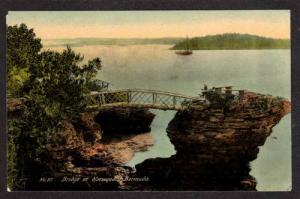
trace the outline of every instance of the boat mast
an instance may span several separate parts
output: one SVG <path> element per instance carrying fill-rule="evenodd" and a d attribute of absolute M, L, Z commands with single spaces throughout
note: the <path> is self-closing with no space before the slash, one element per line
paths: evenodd
<path fill-rule="evenodd" d="M 189 40 L 187 35 L 186 38 L 186 51 L 189 51 Z"/>

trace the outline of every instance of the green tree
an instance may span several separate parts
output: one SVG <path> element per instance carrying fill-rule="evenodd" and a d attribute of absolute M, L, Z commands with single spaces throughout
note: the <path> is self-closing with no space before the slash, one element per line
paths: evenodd
<path fill-rule="evenodd" d="M 35 38 L 35 35 L 32 29 L 28 29 L 24 23 L 19 26 L 12 26 L 7 27 L 7 37 L 8 43 L 7 47 L 8 79 L 8 90 L 16 96 L 26 98 L 26 107 L 22 114 L 21 118 L 15 119 L 10 118 L 8 122 L 8 180 L 10 188 L 14 190 L 20 190 L 24 189 L 31 184 L 36 182 L 40 175 L 48 172 L 43 165 L 42 156 L 45 151 L 45 146 L 54 136 L 63 120 L 74 120 L 86 106 L 86 99 L 85 95 L 90 92 L 88 85 L 95 81 L 95 76 L 102 67 L 100 58 L 91 59 L 87 64 L 80 64 L 83 60 L 83 56 L 75 52 L 68 46 L 63 52 L 47 51 L 41 51 L 42 44 L 40 43 L 40 39 Z M 14 82 L 18 80 L 18 84 Z"/>
<path fill-rule="evenodd" d="M 33 74 L 31 80 L 26 84 L 29 84 L 31 88 L 28 95 L 30 99 L 34 99 L 35 103 L 39 104 L 40 108 L 44 111 L 45 115 L 53 121 L 54 119 L 58 121 L 64 119 L 71 118 L 74 114 L 82 111 L 86 104 L 85 96 L 90 90 L 85 86 L 90 82 L 91 82 L 101 68 L 101 60 L 98 58 L 88 61 L 88 64 L 83 65 L 79 65 L 83 58 L 80 54 L 76 54 L 69 46 L 61 53 L 53 51 L 45 51 L 40 54 L 40 63 L 34 68 L 30 68 L 30 72 Z"/>
<path fill-rule="evenodd" d="M 33 29 L 28 29 L 28 28 L 24 23 L 19 26 L 15 25 L 16 26 L 7 26 L 7 52 L 6 56 L 7 70 L 7 86 L 8 94 L 14 95 L 19 95 L 23 87 L 25 82 L 29 79 L 30 75 L 29 70 L 30 67 L 35 67 L 38 59 L 39 53 L 42 48 L 41 40 L 38 37 L 37 39 Z"/>

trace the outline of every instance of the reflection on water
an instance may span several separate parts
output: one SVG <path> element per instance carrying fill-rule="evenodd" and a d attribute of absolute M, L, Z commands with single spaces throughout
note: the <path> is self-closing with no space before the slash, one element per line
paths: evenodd
<path fill-rule="evenodd" d="M 231 85 L 237 88 L 250 90 L 275 96 L 281 96 L 290 99 L 290 50 L 210 50 L 194 51 L 191 56 L 177 56 L 174 51 L 168 50 L 171 46 L 165 45 L 130 45 L 125 47 L 119 46 L 91 46 L 73 47 L 76 51 L 84 54 L 86 60 L 98 56 L 103 60 L 103 68 L 98 77 L 112 83 L 112 87 L 116 89 L 127 88 L 136 88 L 155 89 L 181 93 L 195 96 L 200 93 L 202 85 L 206 84 L 209 86 Z M 277 139 L 268 138 L 266 144 L 262 147 L 257 160 L 253 161 L 252 166 L 252 174 L 258 179 L 258 190 L 287 190 L 291 185 L 291 125 L 290 116 L 286 116 L 274 129 L 272 136 L 276 136 Z M 167 157 L 174 154 L 174 148 L 169 142 L 165 131 L 168 123 L 175 114 L 171 112 L 155 111 L 156 117 L 152 125 L 153 133 L 157 143 L 148 152 L 142 153 L 137 153 L 136 157 L 128 164 L 133 165 L 151 157 Z M 52 49 L 61 50 L 60 47 Z"/>
<path fill-rule="evenodd" d="M 287 114 L 280 122 L 280 123 L 273 128 L 273 132 L 267 140 L 264 146 L 260 147 L 260 151 L 257 160 L 253 161 L 251 165 L 253 169 L 250 174 L 254 176 L 258 179 L 257 189 L 263 191 L 291 191 L 291 128 L 291 114 Z"/>

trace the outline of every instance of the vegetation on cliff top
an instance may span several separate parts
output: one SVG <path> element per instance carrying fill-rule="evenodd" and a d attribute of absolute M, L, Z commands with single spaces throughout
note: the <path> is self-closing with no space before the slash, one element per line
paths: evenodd
<path fill-rule="evenodd" d="M 209 50 L 244 49 L 290 49 L 290 39 L 278 39 L 270 38 L 254 35 L 247 34 L 229 33 L 225 34 L 213 35 L 207 35 L 209 36 L 191 38 L 189 41 L 185 40 L 178 43 L 171 48 L 173 50 L 184 50 L 187 45 L 187 41 L 189 45 L 188 45 L 191 50 Z"/>
<path fill-rule="evenodd" d="M 220 109 L 224 109 L 224 111 L 228 111 L 228 110 L 235 98 L 236 97 L 232 94 L 225 94 L 227 95 L 220 94 L 212 90 L 210 90 L 204 93 L 205 98 L 209 101 L 210 105 L 210 107 Z"/>
<path fill-rule="evenodd" d="M 98 71 L 102 67 L 100 58 L 91 59 L 87 64 L 80 64 L 83 59 L 83 56 L 74 52 L 69 46 L 61 53 L 53 51 L 41 51 L 42 47 L 41 40 L 37 38 L 33 30 L 29 28 L 24 24 L 7 27 L 7 53 L 6 57 L 7 61 L 7 92 L 9 97 L 19 97 L 26 98 L 26 107 L 21 117 L 17 119 L 9 118 L 8 123 L 8 184 L 11 190 L 23 190 L 33 180 L 37 180 L 37 173 L 41 174 L 44 172 L 35 172 L 44 167 L 43 166 L 41 155 L 45 149 L 45 146 L 56 132 L 63 120 L 67 119 L 71 119 L 79 115 L 87 103 L 84 95 L 89 92 L 89 88 L 93 81 Z"/>

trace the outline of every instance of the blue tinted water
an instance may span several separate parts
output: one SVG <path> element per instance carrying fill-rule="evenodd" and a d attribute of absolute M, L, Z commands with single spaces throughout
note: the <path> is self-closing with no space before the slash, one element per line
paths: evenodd
<path fill-rule="evenodd" d="M 130 46 L 88 46 L 74 47 L 75 50 L 84 54 L 86 60 L 93 57 L 99 56 L 103 62 L 103 68 L 98 77 L 112 83 L 112 87 L 116 89 L 129 88 L 139 88 L 163 90 L 177 92 L 189 95 L 195 95 L 199 94 L 203 85 L 214 86 L 231 85 L 236 88 L 249 90 L 271 95 L 284 97 L 289 99 L 291 98 L 290 89 L 290 50 L 222 50 L 194 51 L 192 56 L 179 56 L 167 49 L 171 46 L 163 45 L 132 45 Z M 258 182 L 258 190 L 270 191 L 274 190 L 281 191 L 291 189 L 291 122 L 290 115 L 287 115 L 274 129 L 273 133 L 261 149 L 257 159 L 252 162 L 252 169 L 251 174 L 257 178 Z M 134 166 L 146 159 L 154 157 L 168 157 L 175 153 L 174 147 L 170 142 L 166 134 L 166 128 L 169 122 L 174 116 L 174 111 L 159 111 L 155 111 L 156 116 L 152 124 L 152 134 L 156 143 L 149 151 L 136 153 L 135 157 L 127 164 Z"/>

